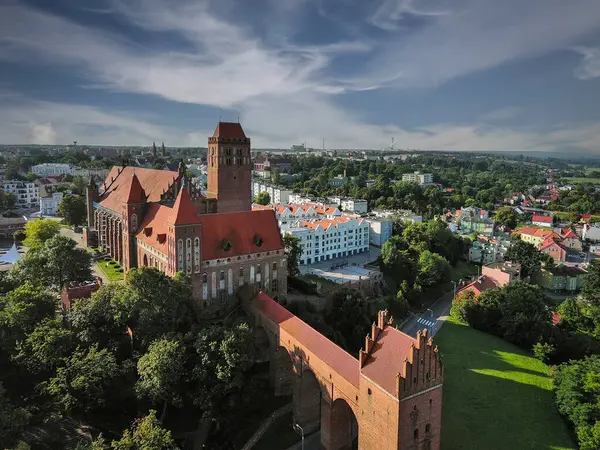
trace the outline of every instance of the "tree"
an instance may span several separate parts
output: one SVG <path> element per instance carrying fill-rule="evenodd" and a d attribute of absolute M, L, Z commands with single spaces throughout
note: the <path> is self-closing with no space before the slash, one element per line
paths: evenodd
<path fill-rule="evenodd" d="M 56 308 L 56 300 L 48 293 L 40 288 L 28 283 L 19 286 L 15 289 L 7 293 L 0 303 L 0 348 L 5 348 L 10 354 L 13 350 L 16 342 L 22 340 L 35 329 L 38 323 L 45 319 L 53 316 Z"/>
<path fill-rule="evenodd" d="M 444 282 L 448 280 L 450 273 L 450 266 L 447 260 L 439 254 L 426 250 L 421 253 L 419 260 L 419 273 L 417 277 L 417 283 L 422 286 L 430 286 Z"/>
<path fill-rule="evenodd" d="M 156 411 L 150 410 L 148 415 L 134 422 L 129 430 L 125 430 L 120 440 L 112 442 L 112 447 L 116 450 L 178 450 L 170 431 L 164 429 L 159 421 L 156 417 Z"/>
<path fill-rule="evenodd" d="M 581 218 L 581 214 L 579 212 L 573 211 L 568 213 L 568 219 L 570 223 L 574 224 L 578 223 Z"/>
<path fill-rule="evenodd" d="M 368 333 L 373 315 L 369 303 L 359 291 L 348 288 L 344 288 L 336 291 L 331 295 L 330 304 L 324 315 L 325 322 L 330 326 L 334 333 L 331 337 L 333 341 L 348 351 L 354 353 L 361 348 L 364 340 L 364 336 Z"/>
<path fill-rule="evenodd" d="M 109 391 L 119 373 L 119 368 L 114 355 L 106 349 L 99 350 L 96 345 L 88 349 L 77 349 L 67 360 L 65 366 L 57 369 L 55 376 L 43 384 L 43 390 L 54 398 L 57 403 L 66 411 L 80 410 L 87 412 L 104 408 L 108 402 Z"/>
<path fill-rule="evenodd" d="M 86 181 L 83 177 L 79 176 L 75 176 L 72 181 L 71 188 L 72 192 L 78 196 L 83 196 L 85 193 L 86 185 L 87 185 Z"/>
<path fill-rule="evenodd" d="M 461 292 L 457 294 L 452 303 L 450 312 L 451 316 L 460 321 L 468 324 L 471 322 L 470 318 L 470 314 L 473 308 L 476 301 L 476 293 L 472 290 L 468 289 Z"/>
<path fill-rule="evenodd" d="M 46 241 L 57 235 L 60 230 L 60 225 L 57 221 L 48 219 L 29 220 L 25 225 L 26 238 L 23 242 L 24 245 L 31 248 L 39 247 Z"/>
<path fill-rule="evenodd" d="M 76 242 L 65 236 L 59 235 L 46 240 L 41 247 L 34 247 L 19 261 L 11 269 L 10 276 L 18 280 L 25 280 L 35 283 L 41 283 L 59 290 L 72 283 L 79 283 L 92 280 L 91 263 L 91 255 L 86 251 L 76 246 Z"/>
<path fill-rule="evenodd" d="M 301 253 L 300 240 L 299 238 L 295 236 L 290 234 L 286 234 L 283 238 L 284 247 L 287 258 L 288 276 L 296 276 L 299 272 L 299 265 Z"/>
<path fill-rule="evenodd" d="M 517 225 L 518 219 L 516 213 L 512 207 L 502 207 L 497 210 L 495 214 L 495 218 L 496 222 L 500 225 L 504 225 L 512 229 L 514 229 Z"/>
<path fill-rule="evenodd" d="M 594 258 L 590 263 L 587 270 L 588 272 L 583 282 L 582 287 L 581 293 L 584 298 L 589 302 L 594 304 L 600 306 L 600 260 Z"/>
<path fill-rule="evenodd" d="M 14 233 L 14 237 L 17 242 L 22 243 L 26 238 L 26 233 L 23 231 L 25 230 L 19 230 Z"/>
<path fill-rule="evenodd" d="M 517 262 L 517 263 L 521 264 L 522 272 L 522 276 L 525 277 L 531 274 L 540 266 L 542 259 L 540 251 L 532 244 L 519 239 L 512 242 L 505 256 L 505 260 Z"/>
<path fill-rule="evenodd" d="M 70 225 L 79 226 L 84 223 L 87 212 L 85 201 L 83 197 L 66 194 L 59 205 L 58 214 L 63 217 L 65 222 Z"/>
<path fill-rule="evenodd" d="M 255 203 L 262 205 L 268 205 L 271 201 L 271 199 L 269 193 L 265 191 L 266 192 L 261 192 L 255 196 L 254 200 L 254 204 Z"/>
<path fill-rule="evenodd" d="M 600 447 L 600 356 L 594 355 L 581 360 L 561 364 L 554 373 L 555 399 L 559 412 L 564 415 L 575 428 L 580 449 L 592 450 Z"/>
<path fill-rule="evenodd" d="M 271 182 L 276 185 L 281 184 L 282 180 L 281 175 L 279 169 L 276 168 L 271 170 Z"/>
<path fill-rule="evenodd" d="M 150 345 L 147 352 L 138 360 L 138 370 L 139 378 L 136 385 L 136 391 L 139 396 L 150 398 L 154 404 L 162 401 L 163 407 L 160 421 L 162 422 L 166 413 L 167 405 L 182 406 L 181 389 L 183 385 L 184 367 L 185 358 L 184 349 L 176 340 L 166 338 L 153 341 Z"/>
<path fill-rule="evenodd" d="M 18 353 L 16 359 L 34 373 L 38 373 L 55 369 L 62 363 L 63 359 L 68 357 L 75 347 L 75 341 L 72 333 L 62 326 L 61 320 L 57 319 L 46 318 L 22 341 L 17 344 Z"/>
<path fill-rule="evenodd" d="M 0 381 L 0 441 L 5 449 L 18 444 L 24 429 L 28 424 L 30 419 L 30 413 L 24 408 L 14 406 L 10 401 L 6 395 L 6 391 Z"/>

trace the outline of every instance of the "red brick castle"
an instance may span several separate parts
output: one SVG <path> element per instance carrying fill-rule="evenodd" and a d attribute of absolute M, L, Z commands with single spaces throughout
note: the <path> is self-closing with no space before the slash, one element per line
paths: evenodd
<path fill-rule="evenodd" d="M 208 142 L 208 197 L 202 196 L 187 178 L 185 166 L 181 163 L 178 172 L 130 167 L 113 167 L 104 183 L 99 186 L 92 180 L 87 188 L 88 228 L 86 235 L 89 244 L 96 239 L 99 247 L 121 263 L 125 273 L 132 268 L 147 266 L 155 267 L 171 276 L 181 271 L 191 276 L 194 294 L 208 312 L 218 313 L 235 302 L 235 292 L 245 283 L 257 286 L 275 297 L 286 292 L 287 266 L 280 234 L 273 211 L 251 211 L 251 166 L 250 141 L 239 123 L 220 122 Z"/>

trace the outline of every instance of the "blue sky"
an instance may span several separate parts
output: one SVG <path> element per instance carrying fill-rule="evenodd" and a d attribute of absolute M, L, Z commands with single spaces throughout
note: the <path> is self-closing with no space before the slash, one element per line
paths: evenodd
<path fill-rule="evenodd" d="M 0 143 L 60 144 L 76 140 L 83 144 L 149 145 L 153 140 L 175 146 L 204 146 L 218 119 L 241 122 L 256 147 L 285 147 L 306 141 L 309 146 L 320 147 L 323 137 L 328 148 L 384 148 L 395 138 L 396 148 L 578 152 L 600 156 L 600 0 L 588 0 L 310 0 L 3 0 L 0 5 Z"/>

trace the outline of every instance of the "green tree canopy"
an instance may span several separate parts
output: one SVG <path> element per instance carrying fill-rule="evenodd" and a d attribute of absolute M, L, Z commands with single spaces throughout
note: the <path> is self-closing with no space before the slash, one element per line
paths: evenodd
<path fill-rule="evenodd" d="M 285 234 L 283 238 L 284 247 L 287 258 L 287 267 L 289 276 L 296 276 L 299 272 L 299 265 L 301 253 L 300 240 L 299 238 L 295 236 L 290 234 Z"/>
<path fill-rule="evenodd" d="M 70 225 L 81 226 L 85 221 L 87 212 L 85 199 L 82 197 L 69 194 L 65 194 L 59 206 L 58 212 L 60 216 L 64 218 L 65 223 Z"/>
<path fill-rule="evenodd" d="M 25 225 L 26 238 L 23 242 L 24 245 L 31 248 L 40 247 L 44 242 L 59 234 L 60 229 L 60 225 L 56 220 L 46 219 L 29 220 Z"/>
<path fill-rule="evenodd" d="M 112 442 L 113 450 L 178 450 L 170 431 L 163 429 L 160 422 L 156 416 L 156 411 L 151 410 L 148 415 L 135 421 L 129 430 L 125 430 L 121 439 Z"/>
<path fill-rule="evenodd" d="M 539 250 L 532 244 L 519 239 L 520 240 L 513 240 L 508 250 L 505 255 L 505 259 L 509 261 L 513 261 L 521 264 L 522 272 L 522 276 L 526 277 L 539 268 L 544 258 Z"/>
<path fill-rule="evenodd" d="M 450 266 L 447 260 L 442 256 L 425 249 L 421 254 L 419 258 L 419 273 L 417 277 L 417 283 L 422 286 L 430 286 L 448 281 L 450 274 Z"/>
<path fill-rule="evenodd" d="M 254 200 L 254 204 L 255 203 L 262 205 L 268 205 L 271 201 L 271 199 L 269 193 L 265 191 L 266 192 L 261 192 L 255 196 Z"/>
<path fill-rule="evenodd" d="M 513 229 L 517 226 L 517 222 L 518 220 L 517 215 L 513 208 L 508 206 L 504 207 L 498 209 L 495 214 L 494 218 L 495 218 L 497 224 L 506 226 Z"/>

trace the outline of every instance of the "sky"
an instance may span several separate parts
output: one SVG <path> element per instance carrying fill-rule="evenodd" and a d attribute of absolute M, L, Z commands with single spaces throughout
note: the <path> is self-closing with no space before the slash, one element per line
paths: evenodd
<path fill-rule="evenodd" d="M 165 146 L 204 146 L 219 120 L 240 122 L 256 148 L 288 148 L 294 144 L 331 148 L 387 148 L 393 140 L 395 148 L 431 150 L 524 151 L 565 152 L 600 155 L 600 0 L 70 0 L 0 0 L 0 144 L 66 144 L 75 140 L 84 145 L 148 145 L 165 141 Z"/>

